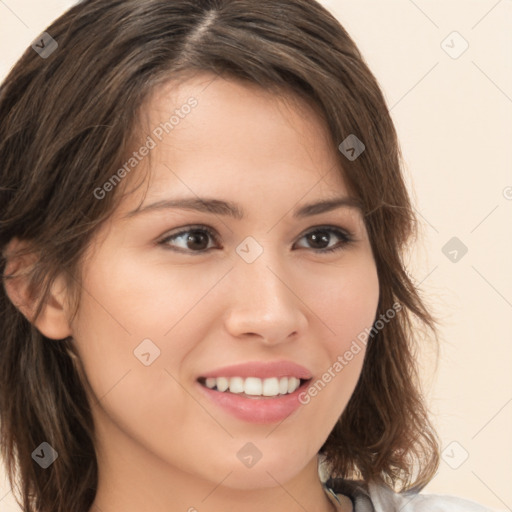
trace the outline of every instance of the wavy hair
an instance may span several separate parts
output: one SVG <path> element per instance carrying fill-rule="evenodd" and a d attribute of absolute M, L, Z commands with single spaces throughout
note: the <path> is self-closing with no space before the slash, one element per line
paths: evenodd
<path fill-rule="evenodd" d="M 29 243 L 25 253 L 16 256 L 31 259 L 25 274 L 31 295 L 37 299 L 36 316 L 48 299 L 51 282 L 65 269 L 71 290 L 80 287 L 80 260 L 100 225 L 109 217 L 121 197 L 120 189 L 99 201 L 92 192 L 106 182 L 124 161 L 134 133 L 140 128 L 140 113 L 144 102 L 159 84 L 195 72 L 207 72 L 255 84 L 267 90 L 295 95 L 313 104 L 328 126 L 334 150 L 349 134 L 355 134 L 367 147 L 353 162 L 338 153 L 346 184 L 364 205 L 364 219 L 376 263 L 381 291 L 376 319 L 398 302 L 403 307 L 395 318 L 369 338 L 361 376 L 347 406 L 320 451 L 325 458 L 332 476 L 383 482 L 396 490 L 424 486 L 433 476 L 439 464 L 438 438 L 428 419 L 417 372 L 418 326 L 435 334 L 436 322 L 406 271 L 403 253 L 419 229 L 402 174 L 402 162 L 397 136 L 379 85 L 350 36 L 335 18 L 316 1 L 305 0 L 82 0 L 45 29 L 58 43 L 58 48 L 45 59 L 28 47 L 0 87 L 0 268 L 4 280 L 16 277 L 6 273 L 9 242 L 16 238 Z M 0 289 L 0 449 L 16 498 L 26 512 L 87 512 L 94 501 L 98 477 L 93 418 L 86 398 L 83 368 L 69 338 L 54 341 L 42 335 Z M 39 467 L 30 456 L 44 439 L 60 454 L 48 471 Z"/>

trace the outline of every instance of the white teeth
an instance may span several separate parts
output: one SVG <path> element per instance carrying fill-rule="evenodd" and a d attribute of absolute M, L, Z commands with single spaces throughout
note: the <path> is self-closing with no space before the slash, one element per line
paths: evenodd
<path fill-rule="evenodd" d="M 229 391 L 232 393 L 240 393 L 244 392 L 244 380 L 240 377 L 231 377 L 229 381 Z"/>
<path fill-rule="evenodd" d="M 254 377 L 249 377 L 245 379 L 241 377 L 217 377 L 219 378 L 208 377 L 205 381 L 205 386 L 211 389 L 215 388 L 219 391 L 224 392 L 228 391 L 232 393 L 244 393 L 248 395 L 261 396 L 274 396 L 286 394 L 294 392 L 300 385 L 300 379 L 293 377 L 283 377 L 279 379 L 276 377 L 262 379 Z"/>
<path fill-rule="evenodd" d="M 279 393 L 282 394 L 286 394 L 288 391 L 288 377 L 284 377 L 279 380 Z"/>
<path fill-rule="evenodd" d="M 276 378 L 268 378 L 263 381 L 262 390 L 262 395 L 265 396 L 275 396 L 280 393 L 279 382 L 280 381 Z"/>
<path fill-rule="evenodd" d="M 216 382 L 217 389 L 220 391 L 224 391 L 228 390 L 229 386 L 229 381 L 228 379 L 224 377 L 219 377 L 221 378 L 213 379 L 217 381 Z"/>
<path fill-rule="evenodd" d="M 249 395 L 262 395 L 263 384 L 261 379 L 252 377 L 250 377 L 245 379 L 243 386 L 244 392 Z M 231 392 L 231 386 L 230 389 Z"/>
<path fill-rule="evenodd" d="M 300 384 L 300 380 L 294 377 L 292 377 L 288 379 L 288 393 L 290 393 L 294 391 L 298 388 Z"/>

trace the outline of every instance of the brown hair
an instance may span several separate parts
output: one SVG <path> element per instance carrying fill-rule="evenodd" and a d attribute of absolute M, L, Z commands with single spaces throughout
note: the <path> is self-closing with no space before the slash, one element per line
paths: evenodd
<path fill-rule="evenodd" d="M 346 183 L 364 205 L 366 225 L 375 258 L 381 289 L 376 319 L 398 302 L 403 309 L 393 320 L 370 336 L 361 376 L 348 405 L 320 451 L 326 457 L 333 476 L 380 481 L 396 489 L 425 486 L 438 467 L 438 441 L 428 419 L 420 390 L 415 358 L 418 339 L 416 328 L 422 325 L 435 334 L 435 322 L 406 271 L 402 254 L 418 228 L 401 172 L 401 158 L 396 133 L 379 86 L 350 37 L 334 17 L 313 0 L 84 0 L 56 20 L 46 31 L 58 42 L 58 48 L 44 59 L 29 47 L 0 87 L 0 249 L 4 253 L 9 242 L 15 238 L 28 242 L 35 257 L 28 273 L 31 292 L 41 307 L 48 297 L 50 283 L 65 269 L 72 289 L 80 286 L 79 261 L 101 223 L 110 216 L 120 197 L 118 190 L 99 201 L 92 192 L 110 178 L 122 163 L 138 125 L 140 108 L 158 84 L 187 72 L 205 71 L 254 83 L 268 90 L 289 92 L 311 101 L 323 115 L 332 136 L 333 149 L 352 133 L 365 143 L 366 150 L 353 162 L 338 152 Z M 69 338 L 57 341 L 46 338 L 14 307 L 2 286 L 0 290 L 0 445 L 12 487 L 19 477 L 21 504 L 26 512 L 50 512 L 88 511 L 94 499 L 98 475 L 94 444 L 94 427 L 77 356 Z M 60 454 L 48 471 L 37 466 L 30 455 L 45 440 Z M 7 261 L 3 253 L 0 267 L 4 280 Z"/>

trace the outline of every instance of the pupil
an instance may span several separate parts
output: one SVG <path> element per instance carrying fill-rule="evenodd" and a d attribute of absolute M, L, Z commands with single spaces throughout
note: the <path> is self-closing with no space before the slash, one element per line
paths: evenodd
<path fill-rule="evenodd" d="M 309 242 L 310 240 L 312 246 L 318 248 L 325 248 L 329 243 L 329 239 L 330 235 L 326 232 L 321 232 L 322 231 L 312 234 L 309 235 Z M 320 235 L 316 234 L 320 233 Z"/>
<path fill-rule="evenodd" d="M 192 231 L 190 235 L 187 238 L 187 247 L 190 249 L 205 249 L 208 244 L 208 240 L 207 236 L 203 233 L 199 231 Z"/>

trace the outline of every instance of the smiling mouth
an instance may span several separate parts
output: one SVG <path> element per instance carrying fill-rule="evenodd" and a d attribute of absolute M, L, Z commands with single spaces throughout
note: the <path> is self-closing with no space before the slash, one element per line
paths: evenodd
<path fill-rule="evenodd" d="M 231 378 L 221 378 L 207 379 L 201 376 L 197 380 L 203 387 L 216 392 L 235 395 L 246 398 L 255 399 L 267 399 L 278 398 L 293 394 L 304 388 L 313 379 L 286 378 L 271 378 L 267 379 L 251 378 L 243 379 L 239 377 L 232 383 Z M 263 387 L 263 380 L 274 381 L 268 383 Z"/>

